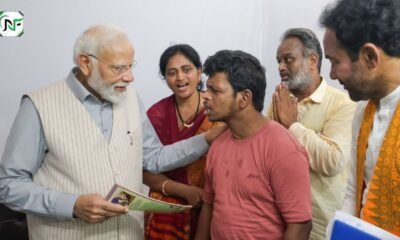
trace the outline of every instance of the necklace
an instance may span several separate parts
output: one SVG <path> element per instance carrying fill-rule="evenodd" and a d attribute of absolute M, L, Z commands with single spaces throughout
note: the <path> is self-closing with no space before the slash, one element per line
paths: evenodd
<path fill-rule="evenodd" d="M 183 119 L 179 110 L 177 103 L 176 96 L 175 99 L 175 104 L 178 115 L 178 116 L 180 120 L 183 124 L 183 126 L 187 128 L 191 128 L 193 126 L 199 111 L 200 103 L 200 92 L 198 92 L 198 103 L 196 112 L 192 122 L 190 123 L 186 123 Z"/>

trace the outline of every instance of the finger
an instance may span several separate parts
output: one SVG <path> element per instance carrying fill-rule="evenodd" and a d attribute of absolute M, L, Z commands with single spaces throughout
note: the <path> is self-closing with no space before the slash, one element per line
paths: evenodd
<path fill-rule="evenodd" d="M 278 92 L 280 85 L 279 83 L 277 86 L 276 84 L 275 91 L 276 92 Z"/>
<path fill-rule="evenodd" d="M 201 207 L 202 203 L 202 199 L 200 199 L 196 204 L 195 206 L 197 207 Z"/>
<path fill-rule="evenodd" d="M 102 200 L 97 202 L 92 208 L 87 210 L 87 215 L 90 215 L 91 218 L 95 220 L 104 220 L 111 217 L 127 213 L 130 210 L 125 206 L 108 202 L 107 201 L 102 199 Z"/>
<path fill-rule="evenodd" d="M 125 211 L 123 212 L 110 211 L 105 209 L 99 209 L 97 213 L 93 215 L 93 219 L 95 219 L 103 221 L 108 219 L 109 218 L 121 215 L 126 213 Z"/>
<path fill-rule="evenodd" d="M 277 121 L 279 120 L 278 115 L 278 109 L 277 102 L 276 97 L 277 99 L 276 93 L 273 93 L 273 99 L 272 97 L 273 105 L 273 120 Z"/>
<path fill-rule="evenodd" d="M 287 86 L 285 84 L 281 84 L 279 85 L 278 94 L 278 101 L 279 99 L 278 105 L 287 104 L 288 100 L 289 102 L 290 95 L 289 97 L 289 92 Z"/>
<path fill-rule="evenodd" d="M 283 102 L 284 101 L 291 101 L 290 98 L 291 98 L 290 96 L 290 92 L 287 86 L 283 85 L 280 91 L 280 96 Z"/>
<path fill-rule="evenodd" d="M 282 89 L 288 89 L 288 85 L 286 84 L 281 84 Z"/>
<path fill-rule="evenodd" d="M 288 89 L 286 85 L 281 85 L 280 89 L 281 93 L 286 93 L 287 88 Z"/>
<path fill-rule="evenodd" d="M 106 217 L 98 214 L 84 213 L 86 214 L 83 214 L 79 216 L 78 217 L 83 220 L 89 223 L 98 223 L 103 221 L 107 219 Z"/>
<path fill-rule="evenodd" d="M 108 219 L 107 217 L 98 215 L 97 216 L 93 216 L 90 218 L 89 219 L 90 223 L 99 223 L 103 222 Z"/>
<path fill-rule="evenodd" d="M 127 206 L 121 206 L 123 205 L 107 202 L 105 202 L 101 208 L 104 211 L 110 213 L 120 214 L 128 212 L 129 210 Z"/>
<path fill-rule="evenodd" d="M 280 95 L 281 91 L 281 84 L 279 84 L 276 86 L 275 95 L 276 93 L 276 98 L 279 100 Z"/>
<path fill-rule="evenodd" d="M 295 97 L 292 98 L 292 102 L 297 108 L 298 101 L 299 100 Z"/>
<path fill-rule="evenodd" d="M 101 195 L 95 194 L 90 194 L 86 195 L 81 195 L 77 200 L 74 207 L 74 213 L 78 218 L 82 219 L 87 222 L 92 223 L 97 223 L 105 220 L 112 216 L 118 215 L 124 213 L 125 213 L 129 210 L 125 207 L 107 202 Z"/>

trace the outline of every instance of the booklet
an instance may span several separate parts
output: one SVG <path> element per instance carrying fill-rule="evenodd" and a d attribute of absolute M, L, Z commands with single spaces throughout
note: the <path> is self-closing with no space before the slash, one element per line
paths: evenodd
<path fill-rule="evenodd" d="M 183 211 L 193 207 L 190 205 L 185 205 L 170 203 L 151 198 L 146 196 L 142 194 L 117 184 L 114 185 L 109 192 L 106 197 L 107 201 L 125 206 L 128 206 L 130 210 L 146 211 L 151 212 L 158 212 L 171 213 Z"/>

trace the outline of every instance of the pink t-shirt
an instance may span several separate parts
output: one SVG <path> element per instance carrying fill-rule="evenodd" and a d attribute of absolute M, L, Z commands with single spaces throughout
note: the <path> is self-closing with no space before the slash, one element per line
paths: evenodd
<path fill-rule="evenodd" d="M 248 240 L 255 239 L 282 239 L 287 221 L 292 223 L 308 221 L 312 218 L 311 207 L 311 197 L 308 158 L 306 151 L 287 130 L 275 122 L 269 121 L 255 134 L 243 140 L 234 140 L 229 129 L 214 142 L 209 150 L 203 199 L 205 203 L 213 204 L 213 210 L 210 228 L 212 239 L 244 239 Z"/>

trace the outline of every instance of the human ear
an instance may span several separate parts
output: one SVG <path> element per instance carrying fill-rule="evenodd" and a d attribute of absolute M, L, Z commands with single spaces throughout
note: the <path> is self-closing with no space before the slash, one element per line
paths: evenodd
<path fill-rule="evenodd" d="M 367 67 L 373 69 L 371 68 L 376 68 L 379 63 L 381 59 L 380 54 L 380 52 L 377 46 L 371 43 L 365 43 L 360 49 L 359 56 L 361 60 L 365 61 Z"/>
<path fill-rule="evenodd" d="M 79 54 L 77 58 L 77 65 L 81 71 L 85 76 L 88 76 L 90 73 L 91 69 L 89 56 L 88 56 L 84 54 Z"/>
<path fill-rule="evenodd" d="M 202 82 L 202 76 L 201 78 L 202 70 L 201 68 L 197 68 L 197 72 L 199 77 L 199 80 L 197 86 L 197 91 L 201 92 L 202 91 L 203 91 L 204 82 Z"/>
<path fill-rule="evenodd" d="M 315 54 L 314 53 L 309 56 L 310 66 L 313 68 L 317 69 L 318 67 L 319 61 L 319 57 Z"/>
<path fill-rule="evenodd" d="M 242 109 L 246 108 L 247 106 L 252 104 L 252 94 L 251 90 L 247 89 L 244 90 L 240 92 L 239 107 Z"/>

